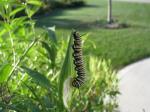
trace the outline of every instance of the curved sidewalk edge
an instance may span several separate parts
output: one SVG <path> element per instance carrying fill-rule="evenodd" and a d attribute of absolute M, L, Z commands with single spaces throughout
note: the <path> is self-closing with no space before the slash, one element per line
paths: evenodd
<path fill-rule="evenodd" d="M 120 112 L 150 112 L 150 57 L 149 59 L 145 59 L 136 63 L 130 65 L 119 71 L 118 74 L 120 81 L 119 87 L 120 89 L 121 95 L 119 97 L 119 108 Z"/>

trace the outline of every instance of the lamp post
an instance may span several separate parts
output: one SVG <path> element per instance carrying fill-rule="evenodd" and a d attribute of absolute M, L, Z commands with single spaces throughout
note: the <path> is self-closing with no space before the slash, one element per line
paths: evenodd
<path fill-rule="evenodd" d="M 107 17 L 107 21 L 110 25 L 113 21 L 112 18 L 112 0 L 108 0 L 108 12 Z"/>

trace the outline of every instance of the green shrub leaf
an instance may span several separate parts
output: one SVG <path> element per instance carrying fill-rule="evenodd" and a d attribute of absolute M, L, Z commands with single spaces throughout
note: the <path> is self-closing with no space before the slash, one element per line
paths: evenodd
<path fill-rule="evenodd" d="M 63 109 L 64 105 L 68 110 L 70 104 L 71 98 L 71 94 L 72 92 L 70 87 L 71 85 L 71 81 L 70 79 L 69 81 L 71 74 L 72 76 L 73 71 L 72 56 L 72 46 L 73 40 L 71 35 L 70 40 L 71 41 L 69 41 L 67 50 L 65 58 L 61 71 L 59 79 L 59 93 L 60 105 L 60 109 Z M 70 81 L 70 83 L 68 82 Z M 65 96 L 67 97 L 64 97 Z"/>
<path fill-rule="evenodd" d="M 40 73 L 36 71 L 26 67 L 22 67 L 26 72 L 29 76 L 30 76 L 41 86 L 49 90 L 49 89 L 51 86 L 50 82 L 49 81 L 45 76 Z"/>
<path fill-rule="evenodd" d="M 56 44 L 57 43 L 57 39 L 55 31 L 55 26 L 51 27 L 47 27 L 49 28 L 45 27 L 44 27 L 47 32 L 49 37 L 52 42 Z"/>
<path fill-rule="evenodd" d="M 0 68 L 0 83 L 2 83 L 6 81 L 7 81 L 8 78 L 12 69 L 12 66 L 11 65 L 7 63 L 7 64 L 2 65 Z"/>
<path fill-rule="evenodd" d="M 37 0 L 30 0 L 26 3 L 38 6 L 41 6 L 42 4 L 43 3 Z"/>
<path fill-rule="evenodd" d="M 24 9 L 26 7 L 21 7 L 14 9 L 10 14 L 10 16 L 13 16 Z"/>

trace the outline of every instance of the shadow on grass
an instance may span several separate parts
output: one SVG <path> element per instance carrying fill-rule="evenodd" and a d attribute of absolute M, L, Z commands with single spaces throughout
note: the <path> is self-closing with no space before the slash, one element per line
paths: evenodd
<path fill-rule="evenodd" d="M 94 8 L 101 7 L 100 5 L 88 4 L 84 5 L 86 6 L 80 7 L 74 7 L 62 9 L 61 8 L 53 10 L 53 11 L 48 13 L 44 15 L 38 16 L 35 17 L 36 20 L 37 18 L 37 27 L 41 27 L 45 26 L 49 27 L 50 26 L 54 26 L 54 25 L 58 27 L 56 28 L 71 29 L 80 29 L 84 30 L 92 28 L 101 28 L 105 26 L 107 22 L 105 21 L 107 20 L 101 20 L 93 21 L 85 22 L 80 20 L 76 20 L 76 17 L 75 19 L 57 18 L 57 16 L 61 17 L 60 16 L 65 14 L 63 13 L 67 10 L 79 10 L 83 8 Z"/>
<path fill-rule="evenodd" d="M 71 28 L 83 30 L 94 28 L 101 28 L 105 27 L 106 21 L 104 20 L 99 21 L 85 22 L 79 20 L 65 19 L 56 19 L 50 18 L 49 20 L 41 21 L 36 22 L 38 23 L 37 26 L 40 27 L 46 26 L 47 27 L 56 25 L 54 26 L 57 26 L 58 28 L 69 29 L 73 29 Z"/>
<path fill-rule="evenodd" d="M 69 10 L 79 10 L 83 8 L 93 8 L 102 7 L 100 5 L 90 4 L 86 4 L 82 6 L 70 7 L 61 7 L 63 8 L 60 7 L 56 9 L 50 10 L 47 12 L 43 12 L 43 15 L 42 13 L 39 15 L 37 15 L 33 18 L 38 18 L 36 19 L 40 18 L 47 17 L 52 17 L 56 16 L 60 15 L 58 16 L 63 15 L 64 11 Z"/>

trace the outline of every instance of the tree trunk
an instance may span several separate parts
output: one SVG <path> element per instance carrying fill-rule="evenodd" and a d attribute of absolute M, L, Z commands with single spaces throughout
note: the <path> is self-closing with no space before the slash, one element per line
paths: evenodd
<path fill-rule="evenodd" d="M 113 21 L 112 18 L 112 0 L 108 0 L 108 10 L 107 21 L 110 25 Z"/>

